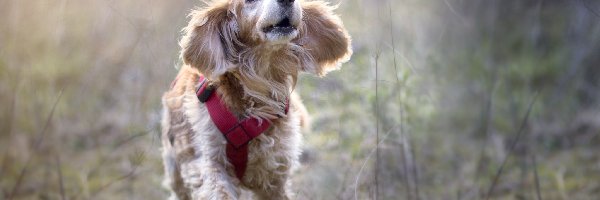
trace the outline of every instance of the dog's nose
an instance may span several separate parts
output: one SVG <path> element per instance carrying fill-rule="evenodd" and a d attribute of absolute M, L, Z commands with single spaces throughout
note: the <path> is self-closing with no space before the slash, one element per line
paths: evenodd
<path fill-rule="evenodd" d="M 295 0 L 277 0 L 278 3 L 283 6 L 289 6 L 293 4 Z"/>

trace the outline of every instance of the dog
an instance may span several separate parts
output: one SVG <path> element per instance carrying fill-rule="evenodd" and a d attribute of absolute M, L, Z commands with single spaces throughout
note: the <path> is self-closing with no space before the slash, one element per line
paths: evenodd
<path fill-rule="evenodd" d="M 301 125 L 308 125 L 306 110 L 297 94 L 293 93 L 298 74 L 304 72 L 320 76 L 339 68 L 352 54 L 351 39 L 340 19 L 334 12 L 335 7 L 321 1 L 281 0 L 214 0 L 202 8 L 191 11 L 189 25 L 182 30 L 184 35 L 180 41 L 182 66 L 170 89 L 162 97 L 163 110 L 162 123 L 162 151 L 165 170 L 164 185 L 171 190 L 170 199 L 239 199 L 243 190 L 250 191 L 256 199 L 290 199 L 292 195 L 289 190 L 289 180 L 292 169 L 298 165 L 302 142 Z M 236 138 L 230 138 L 227 128 L 222 128 L 219 119 L 227 115 L 238 123 L 228 130 L 236 130 L 245 140 L 236 145 Z M 247 129 L 257 129 L 252 136 Z"/>

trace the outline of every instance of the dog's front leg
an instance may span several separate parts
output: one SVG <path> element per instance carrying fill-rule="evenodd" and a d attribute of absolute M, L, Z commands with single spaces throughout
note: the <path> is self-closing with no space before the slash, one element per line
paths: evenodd
<path fill-rule="evenodd" d="M 221 200 L 237 200 L 241 191 L 233 183 L 233 177 L 229 176 L 222 165 L 206 159 L 198 159 L 183 166 L 182 171 L 182 176 L 186 185 L 189 189 L 192 197 L 192 199 Z"/>

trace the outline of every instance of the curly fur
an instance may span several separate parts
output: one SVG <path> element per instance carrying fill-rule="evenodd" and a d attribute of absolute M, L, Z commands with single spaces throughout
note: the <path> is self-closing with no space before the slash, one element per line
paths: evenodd
<path fill-rule="evenodd" d="M 296 82 L 298 73 L 303 71 L 321 76 L 332 70 L 337 69 L 341 63 L 347 61 L 351 54 L 350 39 L 339 18 L 333 14 L 333 8 L 320 1 L 307 2 L 296 1 L 293 8 L 300 11 L 289 16 L 298 26 L 298 36 L 284 40 L 272 41 L 260 32 L 260 26 L 271 18 L 257 15 L 257 4 L 249 5 L 245 0 L 219 0 L 208 3 L 208 7 L 192 11 L 189 25 L 183 30 L 185 34 L 180 42 L 182 48 L 181 57 L 185 63 L 171 89 L 163 95 L 163 112 L 162 131 L 163 157 L 165 168 L 165 186 L 171 189 L 172 193 L 171 199 L 238 199 L 242 189 L 252 190 L 257 199 L 287 199 L 291 196 L 286 191 L 291 170 L 297 165 L 301 143 L 300 125 L 308 126 L 308 118 L 306 110 L 297 96 L 292 92 Z M 211 119 L 205 106 L 197 100 L 195 93 L 200 73 L 208 78 L 212 84 L 218 85 L 217 93 L 231 111 L 239 117 L 252 117 L 269 120 L 272 124 L 269 129 L 249 143 L 248 167 L 242 181 L 236 178 L 233 167 L 227 160 L 225 152 L 226 141 Z M 290 99 L 290 111 L 286 116 L 284 112 L 286 99 Z M 258 0 L 267 3 L 274 0 Z M 268 14 L 278 13 L 262 10 Z"/>

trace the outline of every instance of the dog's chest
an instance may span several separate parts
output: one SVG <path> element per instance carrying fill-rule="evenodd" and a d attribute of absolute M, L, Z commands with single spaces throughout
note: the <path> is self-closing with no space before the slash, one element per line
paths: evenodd
<path fill-rule="evenodd" d="M 264 189 L 270 187 L 272 178 L 287 176 L 292 168 L 296 165 L 300 153 L 301 135 L 299 132 L 299 122 L 295 112 L 290 112 L 287 116 L 277 123 L 273 123 L 269 129 L 248 143 L 248 158 L 247 167 L 244 175 L 242 179 L 242 185 L 248 188 L 260 188 Z M 170 133 L 182 134 L 186 137 L 176 136 L 176 140 L 179 138 L 192 140 L 188 142 L 175 142 L 175 145 L 181 144 L 187 146 L 186 148 L 174 147 L 170 150 L 183 149 L 187 151 L 176 151 L 175 154 L 182 153 L 186 155 L 193 154 L 195 158 L 177 159 L 175 160 L 186 162 L 193 162 L 203 166 L 216 166 L 224 167 L 231 178 L 236 179 L 235 171 L 234 167 L 228 161 L 226 153 L 227 140 L 215 125 L 211 118 L 205 105 L 199 102 L 197 98 L 194 94 L 186 94 L 176 98 L 183 103 L 179 108 L 172 107 L 168 105 L 168 99 L 163 99 L 163 103 L 166 103 L 165 108 L 171 113 L 170 120 L 183 121 L 187 121 L 189 125 L 183 128 L 190 131 L 178 131 Z M 173 126 L 169 130 L 176 130 Z M 162 137 L 166 139 L 169 137 Z"/>

